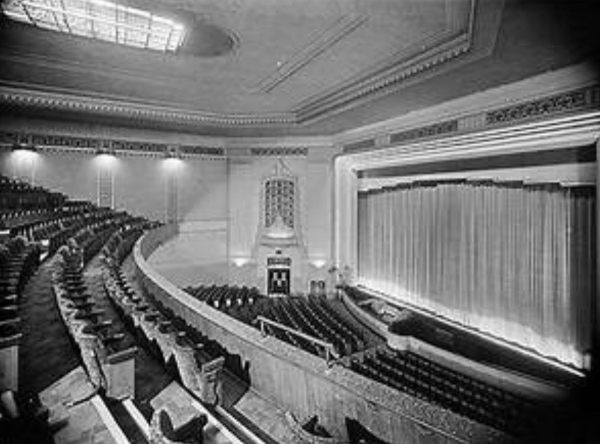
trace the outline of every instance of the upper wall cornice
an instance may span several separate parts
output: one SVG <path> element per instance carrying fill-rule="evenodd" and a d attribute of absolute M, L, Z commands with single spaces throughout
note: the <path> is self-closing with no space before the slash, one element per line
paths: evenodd
<path fill-rule="evenodd" d="M 334 141 L 346 153 L 375 150 L 417 142 L 436 139 L 541 121 L 600 109 L 600 86 L 593 67 L 586 62 L 474 94 L 411 113 L 392 119 L 341 133 L 335 136 Z"/>
<path fill-rule="evenodd" d="M 0 85 L 0 106 L 30 109 L 41 109 L 59 112 L 73 112 L 108 117 L 116 119 L 128 119 L 150 123 L 176 124 L 190 127 L 203 126 L 211 126 L 223 128 L 230 127 L 254 127 L 285 126 L 295 123 L 295 117 L 291 114 L 282 113 L 270 114 L 248 114 L 232 115 L 180 109 L 156 105 L 129 102 L 112 99 L 105 99 L 54 91 L 42 91 L 35 89 L 5 85 Z"/>

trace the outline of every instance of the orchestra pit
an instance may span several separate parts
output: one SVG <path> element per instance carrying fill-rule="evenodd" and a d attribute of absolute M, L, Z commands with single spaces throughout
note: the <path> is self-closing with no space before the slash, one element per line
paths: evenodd
<path fill-rule="evenodd" d="M 598 299 L 597 163 L 600 134 L 599 4 L 588 0 L 0 0 L 0 444 L 203 444 L 485 444 L 508 443 L 591 444 L 600 442 L 600 303 Z"/>

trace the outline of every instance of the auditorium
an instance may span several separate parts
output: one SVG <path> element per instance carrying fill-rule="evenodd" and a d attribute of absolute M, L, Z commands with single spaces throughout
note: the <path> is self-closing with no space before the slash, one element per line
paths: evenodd
<path fill-rule="evenodd" d="M 0 444 L 485 444 L 508 443 L 589 444 L 600 443 L 600 303 L 598 299 L 597 161 L 600 144 L 600 3 L 587 0 L 0 0 Z"/>

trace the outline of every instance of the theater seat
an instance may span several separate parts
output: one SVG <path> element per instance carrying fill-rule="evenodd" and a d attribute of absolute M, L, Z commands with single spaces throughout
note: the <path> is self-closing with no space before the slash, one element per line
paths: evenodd
<path fill-rule="evenodd" d="M 203 429 L 207 422 L 207 417 L 203 414 L 192 418 L 186 423 L 175 429 L 169 416 L 165 410 L 161 410 L 159 413 L 159 424 L 160 430 L 164 437 L 173 442 L 188 444 L 203 444 Z"/>

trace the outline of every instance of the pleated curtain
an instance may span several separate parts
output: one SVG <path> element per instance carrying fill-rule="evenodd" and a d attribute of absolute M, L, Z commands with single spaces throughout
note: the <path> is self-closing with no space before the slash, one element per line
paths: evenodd
<path fill-rule="evenodd" d="M 595 188 L 588 186 L 562 186 L 558 184 L 525 184 L 521 182 L 504 182 L 454 180 L 450 181 L 415 182 L 358 194 L 358 283 L 434 314 L 517 344 L 563 362 L 579 367 L 584 366 L 584 355 L 591 349 L 592 297 L 595 286 Z"/>

